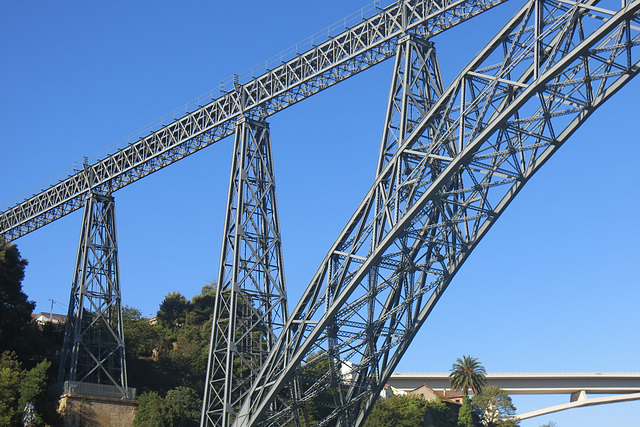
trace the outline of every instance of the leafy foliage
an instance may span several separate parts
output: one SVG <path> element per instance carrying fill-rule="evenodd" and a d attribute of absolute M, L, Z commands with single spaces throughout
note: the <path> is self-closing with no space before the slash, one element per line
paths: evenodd
<path fill-rule="evenodd" d="M 0 425 L 20 425 L 24 407 L 29 403 L 35 405 L 35 425 L 40 425 L 42 421 L 41 409 L 44 403 L 47 380 L 47 371 L 52 364 L 46 360 L 39 363 L 33 368 L 29 370 L 23 369 L 21 364 L 18 360 L 16 353 L 6 350 L 0 357 Z"/>
<path fill-rule="evenodd" d="M 429 427 L 433 426 L 436 427 L 457 427 L 456 414 L 446 404 L 445 405 L 439 397 L 436 401 L 428 401 L 426 406 L 425 417 L 426 425 Z"/>
<path fill-rule="evenodd" d="M 386 427 L 390 426 L 399 427 L 406 427 L 425 426 L 425 413 L 427 409 L 428 403 L 425 399 L 420 396 L 395 396 L 377 400 L 365 422 L 363 427 Z"/>
<path fill-rule="evenodd" d="M 190 301 L 178 292 L 169 293 L 160 305 L 158 316 L 158 324 L 152 326 L 147 319 L 142 318 L 139 310 L 127 306 L 124 310 L 124 325 L 128 370 L 130 374 L 129 383 L 138 388 L 142 392 L 139 397 L 139 407 L 135 425 L 180 426 L 195 426 L 199 424 L 201 407 L 201 394 L 204 389 L 204 374 L 207 362 L 215 293 L 211 285 L 207 285 Z"/>
<path fill-rule="evenodd" d="M 196 391 L 188 387 L 180 386 L 169 391 L 166 396 L 165 400 L 168 416 L 173 426 L 198 426 L 200 419 L 202 401 Z"/>
<path fill-rule="evenodd" d="M 496 386 L 491 386 L 483 389 L 478 395 L 474 396 L 473 401 L 474 411 L 481 421 L 482 425 L 489 427 L 514 427 L 519 425 L 519 422 L 515 419 L 516 409 L 506 391 Z"/>
<path fill-rule="evenodd" d="M 472 406 L 471 401 L 468 396 L 464 396 L 462 406 L 459 411 L 458 416 L 458 421 L 457 425 L 460 427 L 474 427 L 473 409 Z"/>
<path fill-rule="evenodd" d="M 166 414 L 166 410 L 164 400 L 156 391 L 151 391 L 140 394 L 138 398 L 138 410 L 132 426 L 144 426 L 151 425 L 159 427 L 169 426 Z"/>
<path fill-rule="evenodd" d="M 440 399 L 431 401 L 425 399 L 419 395 L 406 395 L 387 398 L 378 399 L 374 405 L 371 412 L 364 423 L 364 427 L 410 426 L 439 427 L 457 427 L 457 409 L 455 405 L 442 402 Z"/>
<path fill-rule="evenodd" d="M 154 328 L 147 319 L 142 318 L 140 310 L 126 306 L 123 309 L 123 325 L 127 355 L 133 358 L 152 357 L 159 343 L 162 343 L 160 328 Z"/>
<path fill-rule="evenodd" d="M 161 427 L 190 427 L 199 425 L 200 418 L 201 400 L 196 391 L 188 387 L 180 386 L 169 391 L 164 399 L 155 391 L 143 393 L 138 397 L 138 411 L 133 426 L 147 426 L 151 425 Z"/>
<path fill-rule="evenodd" d="M 125 340 L 129 378 L 129 383 L 143 391 L 154 391 L 163 395 L 172 389 L 182 386 L 198 390 L 204 390 L 204 381 L 203 372 L 206 372 L 213 306 L 213 302 L 206 313 L 203 302 L 210 298 L 211 286 L 205 286 L 201 294 L 196 296 L 190 301 L 177 292 L 170 293 L 165 298 L 158 313 L 159 321 L 157 325 L 150 325 L 148 319 L 141 318 L 139 310 L 128 307 L 125 308 L 124 322 Z M 166 311 L 161 315 L 162 307 Z"/>
<path fill-rule="evenodd" d="M 477 358 L 473 358 L 470 356 L 463 356 L 463 358 L 458 358 L 453 365 L 449 376 L 452 389 L 463 391 L 464 395 L 468 395 L 470 390 L 475 394 L 479 394 L 486 383 L 486 373 L 485 369 L 480 363 Z"/>
<path fill-rule="evenodd" d="M 314 399 L 307 401 L 303 409 L 305 425 L 313 425 L 327 416 L 332 412 L 334 403 L 334 394 L 335 390 L 325 390 L 318 395 Z M 305 389 L 319 378 L 326 374 L 330 369 L 330 363 L 329 358 L 326 352 L 317 352 L 308 356 L 302 368 L 302 373 L 299 379 Z"/>
<path fill-rule="evenodd" d="M 164 300 L 161 304 L 157 316 L 159 322 L 169 330 L 176 330 L 176 328 L 183 326 L 186 320 L 186 316 L 191 304 L 183 295 L 178 292 L 172 292 L 166 296 Z"/>
<path fill-rule="evenodd" d="M 0 341 L 4 350 L 13 350 L 21 353 L 25 352 L 24 332 L 31 325 L 31 313 L 35 307 L 35 303 L 27 300 L 27 295 L 23 293 L 21 283 L 24 277 L 24 271 L 28 261 L 22 258 L 16 245 L 5 242 L 4 238 L 0 236 Z"/>

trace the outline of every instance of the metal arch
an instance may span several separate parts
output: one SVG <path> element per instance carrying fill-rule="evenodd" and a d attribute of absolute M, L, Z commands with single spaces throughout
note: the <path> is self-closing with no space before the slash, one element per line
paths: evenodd
<path fill-rule="evenodd" d="M 247 82 L 236 85 L 235 89 L 97 162 L 88 166 L 96 178 L 93 187 L 87 184 L 84 171 L 78 172 L 5 211 L 0 214 L 0 232 L 8 241 L 18 238 L 82 207 L 92 191 L 101 194 L 109 194 L 210 145 L 232 134 L 237 119 L 244 115 L 254 118 L 267 117 L 310 96 L 393 56 L 397 39 L 412 28 L 427 39 L 507 0 L 401 0 L 382 10 L 374 16 L 265 73 Z"/>
<path fill-rule="evenodd" d="M 231 170 L 223 242 L 213 316 L 212 330 L 201 420 L 201 426 L 226 426 L 232 422 L 237 408 L 249 389 L 285 325 L 288 313 L 282 251 L 269 127 L 267 122 L 241 118 L 236 126 L 233 160 Z"/>
<path fill-rule="evenodd" d="M 640 71 L 640 63 L 633 60 L 640 42 L 637 20 L 640 1 L 631 2 L 615 13 L 594 7 L 594 2 L 550 1 L 534 0 L 525 5 L 451 85 L 386 166 L 332 248 L 289 319 L 286 331 L 245 401 L 235 425 L 268 424 L 267 406 L 301 366 L 307 354 L 330 347 L 341 350 L 341 361 L 351 367 L 350 376 L 343 376 L 343 387 L 353 388 L 354 401 L 345 403 L 345 408 L 362 401 L 356 425 L 361 424 L 376 396 L 418 330 L 466 258 L 527 181 L 570 136 L 604 102 Z M 383 209 L 373 209 L 374 194 L 381 185 L 390 196 Z M 368 246 L 375 221 L 386 226 L 377 246 L 370 250 Z M 372 332 L 378 341 L 376 353 L 365 353 Z M 366 389 L 351 380 L 354 376 L 370 380 Z M 411 166 L 395 176 L 394 168 L 403 162 Z M 374 313 L 375 322 L 365 323 L 367 310 Z M 436 129 L 436 134 L 423 135 L 427 128 Z M 329 326 L 339 323 L 338 334 Z M 372 288 L 371 275 L 378 277 Z M 383 222 L 373 214 L 386 216 Z M 374 367 L 381 360 L 383 367 Z"/>
<path fill-rule="evenodd" d="M 378 174 L 382 171 L 418 124 L 425 116 L 442 94 L 443 87 L 434 44 L 421 38 L 412 32 L 399 39 L 378 164 Z M 309 384 L 307 373 L 298 371 L 287 387 L 295 393 L 289 405 L 272 414 L 267 421 L 271 425 L 286 425 L 292 420 L 305 419 L 305 407 L 309 402 L 321 400 L 326 406 L 327 394 L 331 395 L 329 400 L 333 400 L 332 416 L 320 423 L 326 423 L 332 418 L 337 418 L 342 425 L 352 425 L 358 412 L 352 410 L 358 398 L 353 395 L 356 386 L 347 391 L 337 385 L 342 383 L 343 375 L 351 376 L 349 364 L 340 360 L 340 342 L 337 338 L 344 326 L 339 319 L 334 319 L 327 328 L 332 334 L 328 339 L 328 351 L 320 351 L 307 359 L 306 368 L 321 363 L 328 363 L 329 367 L 320 380 Z M 375 195 L 375 208 L 380 214 L 373 217 L 381 219 L 388 210 L 386 203 L 388 196 L 383 187 L 377 187 Z M 359 322 L 347 322 L 352 327 L 361 327 L 363 331 L 374 321 L 375 312 L 367 310 L 367 319 Z M 376 344 L 374 334 L 367 334 L 369 341 L 364 353 L 375 353 Z M 367 388 L 366 378 L 353 376 L 350 380 L 352 384 L 360 383 L 360 387 Z M 374 231 L 371 236 L 372 251 L 377 243 L 378 233 Z M 384 230 L 384 224 L 375 223 L 371 227 Z M 392 168 L 397 175 L 402 168 L 397 165 Z M 375 278 L 368 283 L 375 287 Z M 307 381 L 307 389 L 302 385 Z M 369 303 L 367 307 L 372 308 L 373 304 Z"/>

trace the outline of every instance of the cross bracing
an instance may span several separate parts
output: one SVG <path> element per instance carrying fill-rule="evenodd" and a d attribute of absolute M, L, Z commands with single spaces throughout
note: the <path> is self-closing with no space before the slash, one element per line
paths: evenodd
<path fill-rule="evenodd" d="M 57 183 L 0 214 L 0 232 L 8 241 L 22 236 L 82 207 L 90 192 L 109 194 L 210 145 L 232 134 L 237 119 L 243 115 L 252 118 L 267 117 L 310 96 L 393 56 L 397 39 L 410 31 L 415 31 L 427 39 L 506 0 L 412 0 L 396 2 L 373 16 L 255 78 L 243 83 L 238 82 L 232 90 L 207 104 L 89 166 L 96 180 L 92 186 L 87 185 L 86 170 L 80 171 Z"/>
<path fill-rule="evenodd" d="M 76 387 L 80 384 L 104 385 L 114 388 L 113 394 L 118 397 L 129 398 L 133 397 L 127 383 L 124 339 L 115 216 L 115 205 L 113 197 L 91 194 L 85 206 L 67 319 L 64 342 L 61 357 L 58 381 L 64 388 L 64 392 L 79 393 Z"/>
<path fill-rule="evenodd" d="M 514 148 L 506 148 L 501 151 L 496 151 L 491 155 L 484 154 L 485 157 L 480 156 L 476 156 L 474 162 L 469 163 L 467 169 L 463 168 L 464 176 L 473 182 L 472 178 L 474 172 L 479 177 L 490 174 L 494 177 L 501 177 L 507 182 L 502 184 L 497 181 L 490 184 L 496 187 L 513 183 L 509 179 L 522 179 L 518 172 L 498 162 L 494 162 L 493 157 L 500 155 L 518 157 L 518 151 L 512 152 Z M 483 189 L 487 184 L 480 180 L 479 184 L 474 183 L 470 186 L 461 186 L 460 188 L 450 189 L 446 194 L 451 195 L 458 194 L 459 198 L 451 202 L 448 208 L 455 207 L 472 210 L 476 210 L 475 216 L 470 213 L 463 217 L 464 221 L 481 220 L 485 214 L 489 216 L 492 214 L 492 210 L 488 208 L 483 210 L 479 209 L 473 198 L 468 197 L 470 193 L 474 190 L 481 193 Z M 522 138 L 538 138 L 539 142 L 530 144 L 527 148 L 520 147 L 521 151 L 534 150 L 538 150 L 542 151 L 546 150 L 553 144 L 557 145 L 560 140 L 552 136 L 546 135 L 546 140 L 544 139 L 545 135 L 540 132 L 536 135 L 528 126 L 537 120 L 534 113 L 520 114 L 520 117 L 506 122 L 510 125 L 515 124 L 514 128 L 516 128 Z M 585 87 L 589 86 L 588 93 L 592 100 L 594 94 L 600 93 L 602 99 L 594 101 L 588 108 L 596 108 L 617 89 L 615 84 L 606 83 L 603 90 L 597 89 L 595 90 L 591 87 L 598 79 L 603 80 L 621 78 L 613 73 L 609 76 L 605 76 L 605 73 L 592 73 L 589 70 L 590 77 L 586 80 L 580 83 L 579 79 L 584 79 L 580 76 L 575 84 L 578 88 L 583 82 Z M 470 69 L 467 74 L 468 80 L 463 86 L 467 89 L 462 90 L 463 95 L 467 91 L 472 94 L 474 90 L 482 90 L 482 85 L 478 85 L 479 82 L 486 85 L 492 82 L 492 73 L 479 67 L 478 69 Z M 366 322 L 352 320 L 353 317 L 342 322 L 347 328 L 353 328 L 352 330 L 344 329 L 334 329 L 335 333 L 332 332 L 331 340 L 333 340 L 331 347 L 340 351 L 342 344 L 340 340 L 335 340 L 333 334 L 336 337 L 349 337 L 354 340 L 359 336 L 355 330 L 356 328 L 365 329 L 369 326 Z M 491 126 L 493 122 L 489 119 L 485 120 L 480 120 L 474 125 L 473 120 L 468 118 L 473 114 L 478 114 L 478 112 L 470 108 L 468 111 L 469 115 L 466 119 L 460 120 L 459 124 L 461 128 L 467 130 L 459 133 L 461 140 L 466 140 L 473 132 L 474 126 L 478 126 L 484 128 Z M 532 50 L 539 53 L 532 54 L 536 62 L 536 66 L 534 76 L 537 78 L 542 68 L 541 66 L 549 55 L 545 50 L 548 46 L 541 41 L 535 43 L 536 45 Z M 580 105 L 581 97 L 567 92 L 563 92 L 563 88 L 552 89 L 550 85 L 547 89 L 546 95 L 560 96 L 567 105 Z M 502 84 L 505 91 L 512 90 L 516 93 L 519 85 L 524 89 L 528 87 L 526 83 L 515 78 L 510 78 L 503 75 L 494 79 L 498 86 Z M 392 253 L 386 253 L 379 258 L 379 264 L 384 269 L 394 269 L 399 270 L 402 266 L 397 257 Z M 436 237 L 444 233 L 440 229 L 444 226 L 435 218 L 432 223 L 423 225 L 421 230 L 429 230 L 433 231 L 435 237 L 431 240 L 436 241 Z M 435 164 L 436 160 L 441 162 L 445 166 L 448 164 L 452 164 L 455 159 L 452 155 L 446 156 L 440 153 L 430 155 L 430 161 Z M 362 263 L 366 262 L 367 257 L 356 253 L 337 251 L 335 255 L 341 255 L 351 258 L 352 263 Z M 562 123 L 560 118 L 563 113 L 556 110 L 548 112 L 544 110 L 538 115 L 543 116 L 548 114 L 554 123 Z M 536 169 L 550 156 L 544 157 L 540 155 L 537 162 L 533 161 L 522 162 L 526 166 L 535 165 Z M 393 218 L 392 212 L 399 216 L 402 212 L 401 208 L 395 206 L 393 209 L 389 208 L 389 213 L 383 213 L 387 216 L 386 221 L 391 221 L 387 218 Z M 623 66 L 618 72 L 622 72 L 622 74 L 635 75 L 634 66 L 628 69 Z M 595 29 L 587 23 L 582 30 L 586 35 L 591 34 Z M 392 335 L 393 331 L 390 327 L 385 325 L 380 328 L 383 334 Z M 593 17 L 603 13 L 602 9 L 598 10 L 589 5 L 585 4 L 582 6 L 591 8 L 596 13 L 592 13 Z M 400 217 L 390 222 L 390 228 L 399 223 Z M 433 120 L 432 124 L 437 129 L 440 124 L 437 120 Z M 514 187 L 512 198 L 521 187 Z M 542 30 L 541 26 L 536 26 L 534 31 L 540 32 Z M 400 197 L 395 197 L 400 205 L 404 199 Z M 396 335 L 401 342 L 402 338 L 397 332 L 402 329 L 396 329 Z M 631 24 L 629 27 L 629 34 L 634 27 L 638 24 Z M 577 127 L 578 122 L 575 124 L 570 124 L 565 128 Z M 392 186 L 381 187 L 390 189 L 392 194 L 395 191 Z M 378 286 L 373 279 L 371 288 Z M 439 271 L 442 275 L 447 272 L 441 268 Z M 308 393 L 302 397 L 308 399 L 311 395 Z M 382 216 L 384 209 L 376 211 Z M 607 15 L 599 15 L 604 21 Z M 407 230 L 407 236 L 411 237 L 411 232 Z M 335 360 L 331 360 L 332 365 L 336 366 Z M 460 103 L 466 106 L 468 102 L 464 101 Z M 442 121 L 446 122 L 453 119 L 447 118 Z M 417 157 L 427 157 L 422 154 L 418 154 Z M 452 113 L 456 112 L 456 108 L 451 108 Z M 438 269 L 432 268 L 433 272 L 437 273 Z M 467 99 L 458 93 L 462 100 Z M 412 231 L 415 235 L 420 229 Z M 456 231 L 451 225 L 452 233 Z M 410 220 L 403 224 L 411 224 Z M 538 98 L 543 99 L 542 95 L 538 95 Z M 584 115 L 583 120 L 591 111 Z M 345 276 L 349 281 L 351 276 Z M 320 382 L 316 388 L 323 385 Z M 631 43 L 635 46 L 636 40 Z M 631 55 L 631 49 L 629 48 L 629 55 Z M 571 115 L 574 113 L 570 112 L 566 115 Z M 569 135 L 564 135 L 565 140 Z M 406 154 L 412 154 L 409 150 Z M 482 193 L 479 197 L 485 197 Z M 488 226 L 482 231 L 488 230 Z M 593 80 L 591 76 L 596 76 Z M 384 291 L 384 287 L 379 288 Z M 345 362 L 344 366 L 349 366 Z M 624 84 L 624 81 L 618 85 Z M 472 97 L 477 95 L 468 95 Z M 527 159 L 534 156 L 528 156 Z M 527 112 L 524 108 L 522 111 Z M 392 312 L 393 308 L 388 311 Z M 473 81 L 475 77 L 477 81 Z M 392 156 L 389 160 L 393 160 Z M 497 212 L 494 208 L 493 212 Z M 397 173 L 396 176 L 401 176 Z M 620 64 L 613 64 L 615 66 Z M 411 139 L 406 137 L 404 139 Z M 449 220 L 455 222 L 455 220 Z"/>
<path fill-rule="evenodd" d="M 281 332 L 288 314 L 282 252 L 282 246 L 277 206 L 269 127 L 266 122 L 243 118 L 239 120 L 236 128 L 220 266 L 213 313 L 212 330 L 204 394 L 201 425 L 229 425 L 233 418 L 235 410 L 246 394 Z"/>
<path fill-rule="evenodd" d="M 419 122 L 382 169 L 367 195 L 335 242 L 290 317 L 285 331 L 239 412 L 235 425 L 278 425 L 291 418 L 291 413 L 302 410 L 304 403 L 327 392 L 334 397 L 326 416 L 318 424 L 361 425 L 378 393 L 413 338 L 464 261 L 524 185 L 593 112 L 639 72 L 637 47 L 640 42 L 638 21 L 639 1 L 631 2 L 610 11 L 591 2 L 551 1 L 536 0 L 528 2 L 460 74 Z M 305 385 L 291 405 L 276 413 L 268 411 L 269 403 L 287 388 L 294 388 Z M 311 382 L 299 381 L 307 368 L 324 358 L 330 371 Z M 376 206 L 376 194 L 386 194 L 382 207 Z"/>

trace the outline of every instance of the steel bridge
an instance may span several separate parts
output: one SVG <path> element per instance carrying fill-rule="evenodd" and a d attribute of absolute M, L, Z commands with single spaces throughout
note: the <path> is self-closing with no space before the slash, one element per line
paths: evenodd
<path fill-rule="evenodd" d="M 432 37 L 503 2 L 499 0 L 409 1 L 396 2 L 257 76 L 244 80 L 234 79 L 232 87 L 183 116 L 82 169 L 0 214 L 0 233 L 8 240 L 16 239 L 83 207 L 85 211 L 71 295 L 60 381 L 70 388 L 79 383 L 109 384 L 124 397 L 129 396 L 124 355 L 114 196 L 116 191 L 234 134 L 235 138 L 224 235 L 202 417 L 202 425 L 277 425 L 306 423 L 311 402 L 321 401 L 324 409 L 316 424 L 361 425 L 403 354 L 466 259 L 534 173 L 564 144 L 586 119 L 638 73 L 639 0 L 613 4 L 595 1 L 529 0 L 447 87 L 443 83 Z M 391 57 L 395 60 L 378 163 L 372 186 L 328 252 L 303 295 L 291 311 L 287 305 L 268 117 Z"/>

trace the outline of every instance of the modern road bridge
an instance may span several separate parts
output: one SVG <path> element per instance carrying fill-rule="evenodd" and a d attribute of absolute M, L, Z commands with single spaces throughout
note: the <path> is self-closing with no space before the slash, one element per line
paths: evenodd
<path fill-rule="evenodd" d="M 611 394 L 640 393 L 640 373 L 634 373 L 487 373 L 487 386 L 498 386 L 512 395 L 563 394 L 572 395 L 583 391 L 589 394 Z M 389 379 L 388 384 L 396 388 L 407 391 L 425 384 L 437 391 L 442 390 L 451 391 L 449 381 L 449 373 L 394 373 Z"/>
<path fill-rule="evenodd" d="M 564 394 L 569 395 L 570 399 L 567 403 L 517 415 L 521 420 L 550 413 L 578 407 L 629 401 L 640 400 L 640 373 L 635 373 L 487 373 L 487 386 L 498 386 L 506 391 L 510 395 L 531 395 Z M 424 384 L 437 391 L 451 392 L 448 373 L 397 373 L 390 376 L 388 384 L 400 390 L 410 391 Z M 588 397 L 592 395 L 603 395 L 612 395 L 603 397 Z"/>
<path fill-rule="evenodd" d="M 235 133 L 227 212 L 202 417 L 202 425 L 281 425 L 302 422 L 310 402 L 321 400 L 324 408 L 317 425 L 361 425 L 410 344 L 465 261 L 524 186 L 593 113 L 640 72 L 640 1 L 528 0 L 446 88 L 443 84 L 432 36 L 493 7 L 505 0 L 400 0 L 259 75 L 233 81 L 233 88 L 112 154 L 82 169 L 0 214 L 0 234 L 12 241 L 82 207 L 84 211 L 60 380 L 68 383 L 109 381 L 125 398 L 127 393 L 113 193 Z M 395 62 L 376 176 L 366 195 L 331 247 L 302 296 L 290 312 L 287 307 L 270 149 L 270 132 L 266 118 L 391 57 Z"/>

